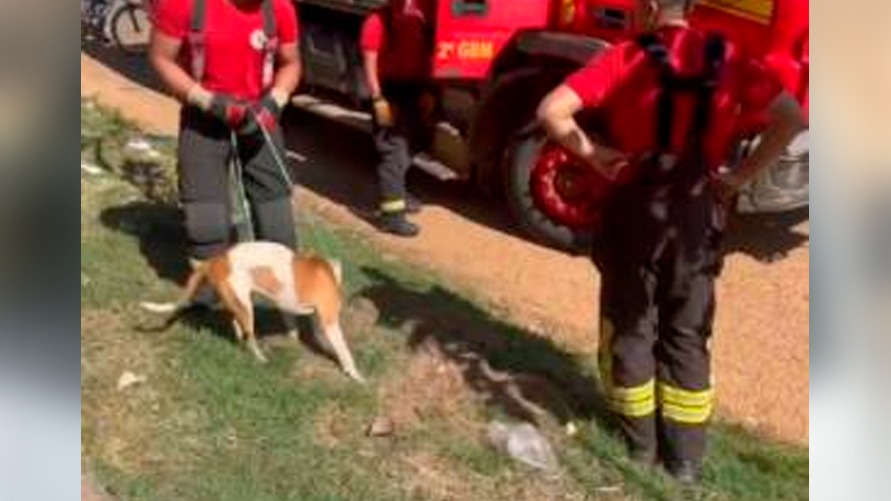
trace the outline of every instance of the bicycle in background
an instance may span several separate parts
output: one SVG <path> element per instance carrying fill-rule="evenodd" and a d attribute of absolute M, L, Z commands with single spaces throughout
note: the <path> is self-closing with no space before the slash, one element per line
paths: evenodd
<path fill-rule="evenodd" d="M 150 2 L 142 0 L 81 0 L 81 28 L 82 40 L 95 41 L 105 44 L 111 43 L 127 55 L 140 55 L 145 53 L 148 47 L 151 27 Z"/>

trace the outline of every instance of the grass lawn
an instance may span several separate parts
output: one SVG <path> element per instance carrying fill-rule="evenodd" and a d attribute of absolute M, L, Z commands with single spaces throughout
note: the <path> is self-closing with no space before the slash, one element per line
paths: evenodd
<path fill-rule="evenodd" d="M 597 398 L 594 361 L 582 359 L 487 312 L 471 295 L 444 287 L 434 272 L 407 267 L 348 230 L 302 214 L 303 242 L 343 259 L 349 305 L 342 321 L 351 347 L 370 384 L 360 387 L 341 374 L 333 361 L 307 343 L 285 339 L 275 314 L 260 315 L 261 343 L 271 362 L 262 366 L 234 342 L 230 327 L 212 312 L 191 315 L 165 333 L 140 333 L 136 327 L 158 321 L 135 305 L 140 299 L 163 300 L 175 297 L 186 272 L 177 210 L 170 203 L 169 157 L 154 172 L 126 160 L 120 149 L 133 128 L 89 102 L 82 103 L 83 160 L 105 166 L 103 173 L 82 175 L 82 462 L 116 498 L 132 500 L 347 500 L 454 499 L 458 500 L 671 499 L 806 499 L 808 495 L 808 450 L 771 443 L 724 424 L 714 427 L 704 486 L 695 492 L 681 492 L 663 476 L 628 464 L 607 425 Z M 486 442 L 485 427 L 489 419 L 536 418 L 559 454 L 560 474 L 550 477 L 530 470 L 495 452 Z M 377 416 L 389 417 L 395 432 L 383 437 L 367 437 L 366 429 Z M 581 428 L 574 438 L 561 433 L 557 417 L 569 412 Z M 119 391 L 118 379 L 125 370 L 147 379 Z M 169 155 L 173 145 L 168 138 L 159 148 Z"/>

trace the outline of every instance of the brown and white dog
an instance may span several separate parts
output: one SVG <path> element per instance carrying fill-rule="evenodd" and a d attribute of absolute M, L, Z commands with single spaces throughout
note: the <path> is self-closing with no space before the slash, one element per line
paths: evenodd
<path fill-rule="evenodd" d="M 189 277 L 182 298 L 177 303 L 140 303 L 143 308 L 155 313 L 170 313 L 167 326 L 187 307 L 200 284 L 206 281 L 214 288 L 224 307 L 232 316 L 234 329 L 238 340 L 244 342 L 259 361 L 265 362 L 266 358 L 256 342 L 251 294 L 255 292 L 273 302 L 281 310 L 290 337 L 297 338 L 297 329 L 290 314 L 304 314 L 317 313 L 326 340 L 346 374 L 357 381 L 365 382 L 356 367 L 340 326 L 339 317 L 342 301 L 340 289 L 342 275 L 340 262 L 319 257 L 298 255 L 284 245 L 271 242 L 246 242 L 235 245 L 225 252 L 198 265 Z"/>

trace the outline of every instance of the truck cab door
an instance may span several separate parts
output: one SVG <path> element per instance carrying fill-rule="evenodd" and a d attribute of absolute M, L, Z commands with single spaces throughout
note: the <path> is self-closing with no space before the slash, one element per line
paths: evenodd
<path fill-rule="evenodd" d="M 491 63 L 502 48 L 518 30 L 526 28 L 543 28 L 548 25 L 550 0 L 439 0 L 436 9 L 436 19 L 433 70 L 433 77 L 439 79 L 485 79 Z"/>

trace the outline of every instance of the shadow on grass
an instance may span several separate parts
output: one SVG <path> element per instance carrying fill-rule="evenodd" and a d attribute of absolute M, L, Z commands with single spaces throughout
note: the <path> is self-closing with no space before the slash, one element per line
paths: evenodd
<path fill-rule="evenodd" d="M 613 427 L 593 373 L 593 366 L 559 348 L 551 341 L 498 320 L 476 305 L 437 285 L 424 290 L 415 290 L 396 279 L 374 268 L 364 267 L 360 269 L 372 283 L 355 294 L 372 302 L 380 313 L 379 323 L 387 328 L 408 331 L 407 343 L 412 352 L 433 344 L 449 359 L 458 365 L 468 386 L 486 399 L 487 403 L 515 418 L 539 423 L 546 413 L 562 424 L 571 419 L 595 420 L 600 424 L 609 428 Z"/>
<path fill-rule="evenodd" d="M 170 281 L 183 288 L 190 272 L 185 245 L 186 240 L 180 211 L 175 207 L 157 202 L 135 201 L 125 205 L 106 208 L 100 215 L 100 222 L 109 228 L 138 238 L 140 253 L 161 280 Z M 234 341 L 234 334 L 229 315 L 221 311 L 197 307 L 187 310 L 179 321 L 195 330 L 205 329 L 220 337 Z M 277 309 L 257 303 L 255 310 L 257 336 L 262 339 L 272 333 L 284 333 L 286 328 Z M 321 347 L 315 335 L 316 327 L 312 316 L 298 316 L 297 323 L 301 342 L 309 349 L 318 355 L 334 360 L 328 352 Z M 161 300 L 158 298 L 142 298 L 148 300 Z M 163 323 L 160 317 L 156 324 Z M 155 324 L 144 327 L 151 329 Z"/>

